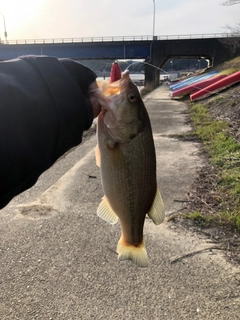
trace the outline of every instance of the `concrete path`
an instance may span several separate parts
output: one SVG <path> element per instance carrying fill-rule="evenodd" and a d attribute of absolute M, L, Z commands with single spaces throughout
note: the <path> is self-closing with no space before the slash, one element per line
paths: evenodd
<path fill-rule="evenodd" d="M 146 269 L 139 269 L 130 262 L 119 262 L 115 252 L 120 233 L 120 224 L 112 226 L 97 217 L 96 210 L 102 196 L 102 192 L 99 171 L 95 164 L 94 153 L 96 138 L 93 134 L 80 146 L 71 151 L 42 176 L 32 189 L 15 198 L 7 207 L 0 212 L 0 320 L 65 319 L 143 320 L 154 319 L 178 320 L 183 319 L 213 320 L 240 319 L 240 284 L 239 270 L 226 262 L 221 250 L 204 251 L 199 254 L 186 255 L 212 246 L 205 238 L 167 222 L 157 227 L 150 220 L 146 221 L 144 230 L 150 266 Z M 181 203 L 174 200 L 184 199 L 190 189 L 196 173 L 202 164 L 198 154 L 198 144 L 177 139 L 176 135 L 187 132 L 190 128 L 185 123 L 185 104 L 169 100 L 168 87 L 162 86 L 147 96 L 145 102 L 151 118 L 157 154 L 158 170 L 158 181 L 168 215 L 181 209 Z"/>

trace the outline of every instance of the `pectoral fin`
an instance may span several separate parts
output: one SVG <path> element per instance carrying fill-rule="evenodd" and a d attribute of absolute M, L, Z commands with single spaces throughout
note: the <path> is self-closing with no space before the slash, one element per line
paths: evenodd
<path fill-rule="evenodd" d="M 97 215 L 104 220 L 111 224 L 113 224 L 117 223 L 118 219 L 117 215 L 115 213 L 112 209 L 107 200 L 105 196 L 104 196 L 97 210 Z"/>
<path fill-rule="evenodd" d="M 149 212 L 148 213 L 149 218 L 157 225 L 163 222 L 165 216 L 164 211 L 164 206 L 163 201 L 159 190 L 157 187 L 156 195 L 151 208 Z"/>
<path fill-rule="evenodd" d="M 100 157 L 100 150 L 98 144 L 97 145 L 95 149 L 95 152 L 96 164 L 99 168 L 101 164 Z"/>

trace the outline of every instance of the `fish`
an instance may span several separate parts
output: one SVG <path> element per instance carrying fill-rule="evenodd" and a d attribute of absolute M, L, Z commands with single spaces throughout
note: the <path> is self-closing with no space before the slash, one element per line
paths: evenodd
<path fill-rule="evenodd" d="M 104 195 L 97 209 L 97 215 L 112 225 L 120 221 L 121 229 L 121 236 L 117 246 L 118 259 L 121 261 L 130 260 L 138 267 L 148 267 L 148 258 L 143 233 L 144 226 L 146 215 L 157 225 L 164 221 L 164 206 L 161 194 L 157 185 L 156 170 L 156 155 L 151 125 L 148 113 L 139 92 L 137 87 L 130 78 L 129 71 L 124 71 L 121 76 L 121 79 L 115 82 L 103 85 L 102 90 L 102 97 L 99 101 L 102 107 L 102 109 L 98 117 L 97 130 L 96 164 L 100 167 L 100 172 L 103 191 Z"/>

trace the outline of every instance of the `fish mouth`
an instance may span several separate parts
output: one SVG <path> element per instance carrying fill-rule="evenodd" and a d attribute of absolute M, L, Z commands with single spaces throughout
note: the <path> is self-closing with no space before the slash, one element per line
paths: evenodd
<path fill-rule="evenodd" d="M 117 81 L 110 84 L 110 86 L 112 85 L 119 88 L 120 92 L 121 91 L 128 85 L 129 81 L 131 81 L 130 77 L 129 73 L 130 74 L 129 70 L 125 70 L 121 75 L 121 79 Z"/>
<path fill-rule="evenodd" d="M 112 114 L 114 106 L 119 104 L 123 101 L 125 96 L 125 92 L 128 87 L 128 86 L 131 81 L 129 74 L 129 70 L 125 70 L 127 71 L 122 72 L 121 77 L 122 78 L 114 82 L 106 84 L 103 84 L 101 88 L 99 88 L 97 95 L 97 97 L 98 101 L 102 108 L 102 113 L 105 114 L 109 112 Z M 115 117 L 114 117 L 113 113 L 111 116 L 113 122 L 118 125 L 117 120 L 113 121 Z"/>
<path fill-rule="evenodd" d="M 129 86 L 132 81 L 129 76 L 129 72 L 128 70 L 124 72 L 123 71 L 121 79 L 118 80 L 109 84 L 102 90 L 105 98 L 105 103 L 102 108 L 103 121 L 106 127 L 107 132 L 112 138 L 115 142 L 122 143 L 130 141 L 130 138 L 123 135 L 124 129 L 134 124 L 135 121 L 126 121 L 126 119 L 122 120 L 117 111 L 119 105 L 121 105 L 127 98 L 127 93 L 129 90 Z M 105 96 L 106 92 L 103 90 L 108 90 L 107 91 L 108 96 Z"/>
<path fill-rule="evenodd" d="M 111 111 L 111 106 L 114 104 L 120 104 L 123 99 L 124 94 L 123 92 L 127 85 L 131 80 L 129 76 L 129 71 L 127 70 L 121 74 L 121 79 L 111 83 L 98 83 L 99 88 L 98 89 L 90 90 L 89 93 L 97 98 L 98 101 L 101 106 L 104 113 L 107 111 Z"/>
<path fill-rule="evenodd" d="M 126 71 L 122 72 L 122 76 L 120 80 L 119 80 L 121 84 L 125 81 L 128 80 L 126 81 L 130 80 L 130 78 L 129 74 L 130 74 L 129 70 L 124 70 Z"/>
<path fill-rule="evenodd" d="M 121 79 L 103 86 L 102 89 L 103 94 L 104 96 L 113 98 L 113 96 L 118 95 L 125 89 L 131 80 L 129 74 L 129 70 L 127 70 L 123 72 L 121 76 Z"/>

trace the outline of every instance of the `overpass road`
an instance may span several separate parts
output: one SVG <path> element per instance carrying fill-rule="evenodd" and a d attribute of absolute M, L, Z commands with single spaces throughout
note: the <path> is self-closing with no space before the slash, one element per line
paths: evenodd
<path fill-rule="evenodd" d="M 167 221 L 158 227 L 147 219 L 144 231 L 150 266 L 146 269 L 139 269 L 129 262 L 119 262 L 115 252 L 120 233 L 120 224 L 112 226 L 97 217 L 96 210 L 102 196 L 102 192 L 99 171 L 95 164 L 94 153 L 96 142 L 95 134 L 89 132 L 82 144 L 65 155 L 50 169 L 42 175 L 35 186 L 13 200 L 7 207 L 0 211 L 0 320 L 67 319 L 106 319 L 129 320 L 157 319 L 176 320 L 182 319 L 213 320 L 239 319 L 240 296 L 239 271 L 225 259 L 223 252 L 219 250 L 204 251 L 200 254 L 173 260 L 188 253 L 213 246 L 205 237 Z M 152 92 L 144 99 L 151 118 L 157 154 L 158 172 L 158 181 L 165 205 L 167 217 L 182 208 L 182 203 L 173 200 L 186 198 L 202 161 L 198 153 L 199 144 L 178 139 L 177 135 L 187 132 L 190 128 L 186 123 L 185 115 L 186 105 L 181 102 L 169 100 L 167 87 L 163 85 Z"/>

